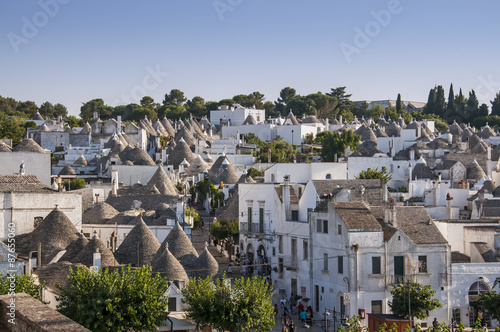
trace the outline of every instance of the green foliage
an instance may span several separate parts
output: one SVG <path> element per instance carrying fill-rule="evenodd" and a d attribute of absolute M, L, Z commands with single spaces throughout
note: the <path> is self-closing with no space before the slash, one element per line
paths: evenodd
<path fill-rule="evenodd" d="M 22 141 L 25 135 L 26 131 L 24 122 L 20 120 L 15 117 L 10 118 L 4 113 L 0 113 L 0 138 L 5 138 L 12 139 L 13 145 L 15 145 Z"/>
<path fill-rule="evenodd" d="M 443 131 L 447 130 L 450 126 L 447 122 L 440 117 L 434 114 L 418 113 L 412 113 L 412 114 L 415 118 L 415 119 L 420 121 L 423 120 L 431 120 L 435 122 L 435 126 L 437 130 Z"/>
<path fill-rule="evenodd" d="M 223 220 L 218 220 L 212 224 L 210 228 L 210 234 L 214 237 L 220 240 L 223 240 L 231 237 L 239 233 L 239 222 L 238 220 L 234 220 L 229 222 L 227 222 Z"/>
<path fill-rule="evenodd" d="M 77 127 L 83 125 L 83 121 L 74 116 L 71 115 L 64 118 L 64 120 L 68 125 L 70 128 Z"/>
<path fill-rule="evenodd" d="M 86 183 L 84 179 L 80 178 L 76 178 L 69 180 L 65 180 L 63 181 L 63 185 L 67 191 L 74 190 L 82 189 L 86 188 Z"/>
<path fill-rule="evenodd" d="M 287 141 L 282 140 L 279 136 L 275 139 L 269 142 L 265 142 L 261 140 L 255 135 L 252 133 L 245 135 L 246 142 L 250 144 L 255 144 L 260 150 L 260 154 L 258 157 L 260 161 L 265 163 L 268 162 L 268 151 L 271 150 L 271 162 L 276 163 L 288 163 L 293 161 L 296 156 L 296 147 Z"/>
<path fill-rule="evenodd" d="M 166 105 L 168 106 L 164 106 L 160 107 L 159 112 L 159 117 L 161 118 L 165 117 L 169 119 L 174 119 L 176 120 L 180 118 L 182 119 L 186 119 L 190 117 L 190 113 L 186 111 L 186 110 L 183 106 L 171 105 Z"/>
<path fill-rule="evenodd" d="M 183 92 L 177 89 L 172 89 L 169 93 L 165 94 L 165 99 L 164 97 L 163 105 L 167 106 L 170 105 L 177 106 L 181 106 L 186 102 L 187 98 L 185 97 Z"/>
<path fill-rule="evenodd" d="M 323 162 L 334 162 L 334 156 L 340 157 L 344 152 L 347 146 L 348 146 L 352 149 L 350 150 L 355 152 L 360 140 L 360 136 L 356 134 L 351 130 L 345 130 L 340 133 L 339 131 L 332 132 L 328 130 L 317 135 L 316 142 L 322 144 L 321 157 Z"/>
<path fill-rule="evenodd" d="M 83 120 L 87 122 L 91 120 L 94 112 L 97 112 L 100 118 L 104 120 L 111 118 L 113 113 L 113 107 L 104 104 L 103 99 L 97 98 L 99 99 L 94 99 L 83 104 L 80 111 L 80 116 Z"/>
<path fill-rule="evenodd" d="M 207 109 L 205 105 L 205 102 L 203 98 L 199 96 L 196 96 L 186 102 L 185 106 L 188 112 L 192 114 L 195 118 L 200 118 L 205 115 L 207 115 Z"/>
<path fill-rule="evenodd" d="M 401 97 L 401 95 L 399 92 L 397 97 L 396 104 L 396 109 L 397 111 L 401 111 L 403 108 Z"/>
<path fill-rule="evenodd" d="M 190 279 L 189 284 L 181 290 L 184 296 L 183 302 L 187 305 L 186 313 L 188 318 L 196 322 L 198 327 L 211 326 L 217 330 L 222 330 L 223 325 L 226 330 L 234 331 L 238 330 L 245 331 L 270 331 L 275 323 L 273 312 L 272 297 L 273 293 L 271 287 L 263 277 L 240 278 L 234 279 L 232 284 L 224 279 L 213 279 L 209 276 L 205 279 L 198 278 Z"/>
<path fill-rule="evenodd" d="M 495 97 L 493 101 L 490 101 L 491 105 L 491 115 L 495 115 L 500 116 L 500 92 L 498 92 Z"/>
<path fill-rule="evenodd" d="M 201 217 L 198 212 L 194 207 L 190 207 L 185 210 L 185 215 L 193 217 L 193 227 L 196 228 L 198 227 L 200 222 L 201 222 Z"/>
<path fill-rule="evenodd" d="M 255 179 L 256 178 L 263 177 L 264 175 L 264 171 L 258 170 L 255 168 L 254 167 L 250 167 L 247 171 L 248 175 Z"/>
<path fill-rule="evenodd" d="M 28 275 L 19 275 L 17 274 L 8 276 L 3 273 L 0 277 L 0 295 L 4 295 L 9 294 L 11 282 L 15 285 L 15 293 L 19 293 L 24 292 L 41 301 L 42 301 L 41 295 L 42 293 L 42 289 L 45 284 L 45 281 L 39 285 L 35 285 L 36 278 Z M 14 278 L 7 278 L 12 276 Z"/>
<path fill-rule="evenodd" d="M 340 325 L 337 330 L 339 332 L 361 332 L 362 328 L 360 322 L 360 317 L 357 315 L 353 315 L 352 317 L 348 319 L 347 324 L 349 326 Z"/>
<path fill-rule="evenodd" d="M 485 310 L 487 314 L 493 318 L 493 319 L 500 320 L 500 294 L 496 290 L 492 290 L 492 291 L 480 294 L 478 301 Z M 493 286 L 500 286 L 500 278 L 497 278 Z"/>
<path fill-rule="evenodd" d="M 144 266 L 133 271 L 129 266 L 111 272 L 107 269 L 95 273 L 79 266 L 76 270 L 70 269 L 68 276 L 69 288 L 56 285 L 61 292 L 61 296 L 57 298 L 60 302 L 58 309 L 62 314 L 93 331 L 155 331 L 167 317 L 168 298 L 163 296 L 168 287 L 168 283 L 158 274 L 152 275 L 150 266 Z"/>
<path fill-rule="evenodd" d="M 389 306 L 394 314 L 403 318 L 408 318 L 409 309 L 408 305 L 409 300 L 408 297 L 410 293 L 411 309 L 411 316 L 422 320 L 428 317 L 430 312 L 431 312 L 437 308 L 441 308 L 442 306 L 439 300 L 434 298 L 436 291 L 431 289 L 431 285 L 424 286 L 416 282 L 410 281 L 409 284 L 400 285 L 399 287 L 394 287 L 391 291 L 392 297 L 392 301 L 389 301 Z"/>
<path fill-rule="evenodd" d="M 200 181 L 191 187 L 190 190 L 191 197 L 197 197 L 198 201 L 202 204 L 206 201 L 210 194 L 211 201 L 211 209 L 215 211 L 215 208 L 223 206 L 224 202 L 224 193 L 215 187 L 210 181 L 208 177 L 201 181 Z"/>
<path fill-rule="evenodd" d="M 374 169 L 369 168 L 365 170 L 362 170 L 356 177 L 356 179 L 381 179 L 385 181 L 386 182 L 390 181 L 392 177 L 390 172 L 387 171 L 387 169 L 383 168 L 380 170 L 378 168 Z"/>

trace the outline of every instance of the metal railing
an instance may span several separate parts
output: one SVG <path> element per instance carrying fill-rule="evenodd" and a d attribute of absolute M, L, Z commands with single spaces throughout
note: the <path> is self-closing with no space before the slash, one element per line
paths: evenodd
<path fill-rule="evenodd" d="M 266 224 L 254 223 L 249 224 L 248 222 L 241 222 L 240 225 L 240 232 L 242 233 L 263 234 L 270 234 L 269 225 Z"/>

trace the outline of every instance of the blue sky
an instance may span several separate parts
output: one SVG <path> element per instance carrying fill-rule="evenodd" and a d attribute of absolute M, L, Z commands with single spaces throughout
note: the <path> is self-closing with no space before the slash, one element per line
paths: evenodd
<path fill-rule="evenodd" d="M 197 95 L 216 101 L 238 94 L 259 91 L 265 94 L 267 100 L 276 101 L 282 88 L 290 85 L 303 95 L 320 91 L 325 93 L 338 86 L 346 86 L 353 100 L 395 99 L 399 92 L 405 100 L 426 101 L 429 89 L 437 84 L 443 85 L 447 94 L 450 83 L 467 91 L 475 89 L 480 101 L 488 103 L 500 89 L 499 42 L 500 25 L 497 17 L 500 7 L 498 1 L 437 1 L 401 0 L 377 1 L 317 0 L 313 1 L 277 0 L 215 0 L 112 1 L 42 0 L 38 1 L 3 1 L 0 5 L 0 95 L 22 100 L 33 100 L 39 105 L 45 101 L 67 105 L 70 114 L 77 115 L 83 102 L 99 97 L 112 106 L 139 101 L 144 93 L 161 102 L 165 93 L 174 88 L 182 90 L 189 99 Z"/>

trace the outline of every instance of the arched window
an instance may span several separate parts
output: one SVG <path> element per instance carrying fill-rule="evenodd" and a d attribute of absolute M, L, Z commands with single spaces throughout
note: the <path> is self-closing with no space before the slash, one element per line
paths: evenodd
<path fill-rule="evenodd" d="M 329 173 L 327 174 L 326 175 L 326 179 L 331 179 L 331 174 Z"/>

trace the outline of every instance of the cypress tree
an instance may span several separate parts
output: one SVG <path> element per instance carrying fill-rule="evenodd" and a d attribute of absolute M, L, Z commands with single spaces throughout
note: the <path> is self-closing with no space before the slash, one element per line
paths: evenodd
<path fill-rule="evenodd" d="M 463 123 L 467 121 L 466 111 L 465 110 L 466 101 L 464 96 L 463 95 L 462 90 L 460 87 L 460 91 L 458 96 L 456 96 L 455 101 L 456 114 L 459 116 Z"/>
<path fill-rule="evenodd" d="M 500 93 L 499 91 L 496 95 L 494 100 L 492 101 L 490 101 L 492 105 L 491 110 L 491 115 L 496 115 L 500 116 Z"/>
<path fill-rule="evenodd" d="M 402 105 L 401 96 L 399 92 L 397 97 L 396 104 L 396 109 L 398 112 L 402 110 Z"/>
<path fill-rule="evenodd" d="M 454 121 L 457 115 L 456 113 L 455 102 L 455 97 L 453 88 L 453 84 L 450 85 L 448 100 L 445 118 L 448 122 Z M 458 121 L 459 121 L 463 120 L 459 118 Z"/>
<path fill-rule="evenodd" d="M 435 114 L 440 116 L 442 117 L 444 116 L 445 108 L 445 103 L 446 105 L 445 99 L 444 90 L 442 86 L 440 84 L 437 88 L 435 104 Z"/>
<path fill-rule="evenodd" d="M 428 98 L 428 101 L 424 109 L 425 113 L 429 114 L 434 113 L 434 108 L 436 97 L 436 91 L 434 88 L 430 90 Z"/>
<path fill-rule="evenodd" d="M 469 91 L 469 97 L 467 101 L 466 112 L 467 117 L 470 121 L 478 116 L 479 102 L 477 98 L 474 90 Z"/>

